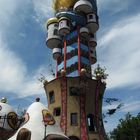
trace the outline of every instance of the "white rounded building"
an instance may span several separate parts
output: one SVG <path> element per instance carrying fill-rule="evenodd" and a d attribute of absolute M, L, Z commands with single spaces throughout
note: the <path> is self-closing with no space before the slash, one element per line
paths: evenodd
<path fill-rule="evenodd" d="M 20 125 L 18 121 L 18 117 L 14 110 L 11 106 L 7 104 L 7 100 L 8 99 L 4 98 L 0 101 L 0 138 L 3 140 L 8 140 L 6 139 L 13 135 L 14 132 L 18 129 L 19 125 Z"/>
<path fill-rule="evenodd" d="M 47 22 L 47 23 L 46 27 L 47 25 L 48 35 L 46 41 L 47 46 L 51 49 L 55 48 L 59 48 L 57 47 L 60 46 L 62 42 L 62 39 L 60 35 L 59 36 L 58 27 L 58 20 L 55 16 L 54 18 L 50 18 Z"/>
<path fill-rule="evenodd" d="M 96 32 L 99 28 L 98 17 L 94 12 L 90 12 L 92 13 L 87 14 L 87 26 L 89 30 L 92 34 L 96 33 Z"/>
<path fill-rule="evenodd" d="M 57 123 L 54 119 L 53 117 L 48 110 L 42 103 L 38 102 L 34 102 L 34 103 L 30 105 L 24 117 L 24 122 L 23 126 L 19 128 L 19 129 L 14 136 L 9 139 L 10 140 L 55 140 L 66 140 L 68 139 L 62 132 L 59 125 Z"/>
<path fill-rule="evenodd" d="M 88 13 L 92 12 L 92 4 L 87 0 L 80 0 L 76 2 L 74 6 L 74 10 L 77 12 L 82 12 L 87 14 Z"/>
<path fill-rule="evenodd" d="M 59 29 L 58 27 L 59 33 L 60 35 L 65 36 L 70 33 L 70 19 L 66 17 L 61 17 L 59 20 Z"/>
<path fill-rule="evenodd" d="M 93 46 L 93 48 L 97 46 L 97 43 L 96 34 L 92 34 L 91 36 L 90 34 L 90 38 L 88 42 L 88 46 L 92 48 Z"/>

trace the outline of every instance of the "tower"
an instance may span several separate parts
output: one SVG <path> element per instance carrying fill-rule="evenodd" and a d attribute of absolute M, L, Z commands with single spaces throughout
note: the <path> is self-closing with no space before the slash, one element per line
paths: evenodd
<path fill-rule="evenodd" d="M 96 32 L 99 27 L 97 12 L 97 7 L 96 0 L 73 0 L 69 1 L 61 0 L 54 2 L 55 16 L 47 21 L 47 25 L 48 35 L 46 41 L 47 47 L 51 48 L 53 53 L 53 58 L 57 61 L 56 72 L 56 78 L 49 82 L 44 83 L 44 87 L 47 95 L 49 109 L 54 116 L 56 120 L 60 123 L 61 128 L 70 139 L 91 140 L 104 140 L 105 134 L 102 118 L 102 98 L 104 93 L 105 87 L 105 83 L 102 82 L 100 76 L 97 76 L 95 80 L 92 77 L 92 71 L 91 66 L 97 62 L 96 53 L 96 44 L 97 46 L 96 37 Z"/>

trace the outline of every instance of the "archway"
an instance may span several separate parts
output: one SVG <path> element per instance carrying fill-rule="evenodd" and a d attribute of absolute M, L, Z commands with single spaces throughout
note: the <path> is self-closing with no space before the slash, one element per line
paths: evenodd
<path fill-rule="evenodd" d="M 68 138 L 63 136 L 63 135 L 54 134 L 50 134 L 46 136 L 43 140 L 68 140 Z"/>
<path fill-rule="evenodd" d="M 69 139 L 72 140 L 81 140 L 76 136 L 69 136 Z"/>
<path fill-rule="evenodd" d="M 31 140 L 31 131 L 30 131 L 26 128 L 21 128 L 17 135 L 17 136 L 16 140 Z"/>

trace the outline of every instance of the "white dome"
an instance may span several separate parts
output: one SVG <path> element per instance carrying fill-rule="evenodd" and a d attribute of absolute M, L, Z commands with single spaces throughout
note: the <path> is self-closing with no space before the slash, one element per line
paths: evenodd
<path fill-rule="evenodd" d="M 0 122 L 0 127 L 5 129 L 8 130 L 13 130 L 11 124 L 10 126 L 7 119 L 10 113 L 11 113 L 16 116 L 16 114 L 14 110 L 11 106 L 6 103 L 4 103 L 0 102 L 0 117 L 1 115 Z"/>
<path fill-rule="evenodd" d="M 30 105 L 26 113 L 28 117 L 24 120 L 26 120 L 26 123 L 20 128 L 19 129 L 14 136 L 9 139 L 10 140 L 16 140 L 16 138 L 19 132 L 22 128 L 24 128 L 28 129 L 31 133 L 31 140 L 42 140 L 44 137 L 45 129 L 45 125 L 43 119 L 43 112 L 45 112 L 44 115 L 46 112 L 50 114 L 48 115 L 51 115 L 48 110 L 42 103 L 38 102 L 34 102 L 34 103 Z M 62 132 L 58 124 L 54 121 L 54 124 L 50 125 L 47 125 L 46 128 L 46 136 L 50 135 L 51 134 L 57 134 L 59 135 L 67 138 Z M 45 115 L 45 118 L 46 120 L 50 118 L 46 118 L 46 116 Z M 52 115 L 51 118 L 53 118 Z"/>
<path fill-rule="evenodd" d="M 0 116 L 5 115 L 6 115 L 10 112 L 15 112 L 13 108 L 9 105 L 5 103 L 1 103 L 0 101 Z"/>

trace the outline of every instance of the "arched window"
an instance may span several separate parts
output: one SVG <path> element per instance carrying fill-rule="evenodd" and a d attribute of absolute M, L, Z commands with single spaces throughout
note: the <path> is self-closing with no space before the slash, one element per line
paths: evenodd
<path fill-rule="evenodd" d="M 30 131 L 26 128 L 21 128 L 19 132 L 18 133 L 16 140 L 31 140 L 31 131 Z"/>
<path fill-rule="evenodd" d="M 49 94 L 49 98 L 50 104 L 54 103 L 55 102 L 55 98 L 54 91 L 50 91 Z"/>
<path fill-rule="evenodd" d="M 67 137 L 62 136 L 62 135 L 53 134 L 49 134 L 42 140 L 68 140 Z"/>
<path fill-rule="evenodd" d="M 59 26 L 61 28 L 65 27 L 66 26 L 66 22 L 67 21 L 64 20 L 60 21 Z"/>
<path fill-rule="evenodd" d="M 58 30 L 56 28 L 54 31 L 54 35 L 58 35 Z"/>
<path fill-rule="evenodd" d="M 60 116 L 61 114 L 61 108 L 59 107 L 55 108 L 54 107 L 53 115 L 56 116 Z"/>

